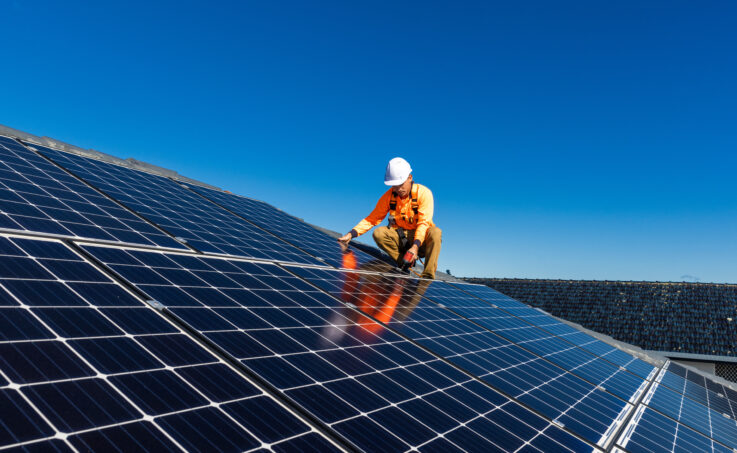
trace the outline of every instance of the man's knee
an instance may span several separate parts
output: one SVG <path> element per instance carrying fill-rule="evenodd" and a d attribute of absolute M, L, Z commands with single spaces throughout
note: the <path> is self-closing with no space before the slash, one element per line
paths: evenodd
<path fill-rule="evenodd" d="M 442 230 L 436 226 L 434 226 L 428 230 L 428 234 L 429 238 L 430 239 L 435 243 L 440 243 L 442 238 Z"/>
<path fill-rule="evenodd" d="M 380 248 L 384 249 L 387 247 L 394 248 L 398 247 L 399 241 L 399 237 L 395 230 L 385 226 L 376 228 L 373 232 L 373 237 L 375 242 Z"/>
<path fill-rule="evenodd" d="M 389 231 L 389 228 L 385 226 L 381 226 L 374 229 L 373 233 L 373 237 L 374 239 L 377 243 L 384 240 L 388 235 Z"/>

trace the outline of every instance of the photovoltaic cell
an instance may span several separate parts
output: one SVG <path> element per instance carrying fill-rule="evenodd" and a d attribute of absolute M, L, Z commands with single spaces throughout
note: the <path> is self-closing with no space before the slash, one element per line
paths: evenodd
<path fill-rule="evenodd" d="M 327 270 L 289 267 L 296 273 L 382 322 L 388 326 L 534 409 L 593 443 L 605 448 L 631 407 L 627 400 L 633 401 L 638 391 L 644 389 L 643 380 L 567 343 L 563 343 L 548 333 L 516 319 L 442 282 Z"/>
<path fill-rule="evenodd" d="M 608 361 L 620 366 L 641 377 L 649 380 L 655 376 L 656 370 L 653 366 L 614 347 L 594 338 L 587 334 L 557 320 L 548 314 L 540 311 L 513 299 L 487 286 L 459 283 L 454 282 L 450 284 L 495 306 L 502 310 L 556 335 L 596 355 L 603 357 Z"/>
<path fill-rule="evenodd" d="M 581 376 L 598 383 L 600 378 L 608 378 L 611 390 L 619 396 L 632 401 L 644 387 L 643 378 L 651 379 L 656 373 L 655 367 L 589 336 L 566 325 L 548 315 L 510 299 L 501 306 L 464 295 L 465 291 L 461 292 L 449 292 L 445 284 L 434 284 L 428 290 L 428 297 L 445 300 L 447 306 L 452 308 L 459 313 L 513 341 L 525 341 L 525 347 L 529 347 L 539 353 L 549 350 L 563 352 L 551 356 L 551 360 L 567 369 L 576 369 Z M 543 331 L 542 341 L 526 342 L 529 336 L 540 336 Z M 617 380 L 622 388 L 611 387 Z M 479 285 L 465 285 L 465 289 L 471 286 L 477 286 L 483 290 Z M 631 373 L 626 372 L 618 367 L 633 371 Z M 551 338 L 548 333 L 555 334 Z"/>
<path fill-rule="evenodd" d="M 618 444 L 632 453 L 651 452 L 657 453 L 680 452 L 705 452 L 732 453 L 733 450 L 694 430 L 645 406 L 639 406 L 637 412 L 624 431 Z"/>
<path fill-rule="evenodd" d="M 192 450 L 240 451 L 258 449 L 268 444 L 287 449 L 304 441 L 324 451 L 336 449 L 324 437 L 229 366 L 188 337 L 183 331 L 97 270 L 61 242 L 0 236 L 0 270 L 14 268 L 16 272 L 0 272 L 0 292 L 4 301 L 0 316 L 0 449 L 13 447 L 24 451 L 118 450 L 182 451 L 180 447 Z M 104 294 L 111 296 L 98 304 Z"/>
<path fill-rule="evenodd" d="M 552 451 L 590 451 L 592 447 L 548 420 L 527 409 L 368 318 L 275 265 L 209 257 L 196 257 L 167 253 L 145 252 L 86 245 L 85 249 L 122 277 L 135 282 L 137 288 L 148 294 L 248 368 L 325 424 L 336 430 L 362 451 L 394 451 L 415 448 L 420 451 Z"/>
<path fill-rule="evenodd" d="M 669 361 L 665 368 L 668 372 L 663 375 L 662 383 L 672 389 L 686 394 L 691 398 L 717 411 L 730 416 L 734 419 L 737 419 L 737 392 L 731 388 L 723 385 L 696 372 L 679 365 L 675 362 Z"/>
<path fill-rule="evenodd" d="M 732 451 L 737 433 L 737 423 L 735 423 L 735 402 L 729 397 L 737 394 L 733 390 L 670 361 L 658 375 L 656 380 L 619 440 L 619 445 L 630 451 Z M 632 371 L 644 376 L 648 369 L 639 364 L 635 367 L 630 364 L 618 362 Z M 514 309 L 507 308 L 508 301 L 504 302 L 505 296 L 499 295 L 493 303 L 500 301 L 499 306 L 516 314 Z M 484 288 L 478 291 L 488 294 L 495 291 Z M 459 285 L 465 290 L 470 288 L 474 285 Z"/>
<path fill-rule="evenodd" d="M 347 256 L 336 239 L 296 218 L 266 203 L 248 198 L 224 192 L 201 187 L 191 186 L 191 189 L 226 208 L 319 258 L 325 263 L 338 268 L 359 265 L 365 265 L 377 259 L 355 248 L 351 248 L 351 253 Z M 393 271 L 394 266 L 383 265 L 383 271 Z"/>
<path fill-rule="evenodd" d="M 662 373 L 660 383 L 666 386 L 670 389 L 678 392 L 699 403 L 732 419 L 736 419 L 732 403 L 724 394 L 720 394 L 701 386 L 690 380 L 669 371 Z"/>
<path fill-rule="evenodd" d="M 660 382 L 668 379 L 669 372 L 663 369 L 643 400 L 644 404 L 666 416 L 701 433 L 706 436 L 730 448 L 737 449 L 737 423 L 734 419 L 704 405 L 689 397 L 689 391 L 685 386 L 679 391 L 672 390 Z"/>
<path fill-rule="evenodd" d="M 117 242 L 181 249 L 186 249 L 180 243 L 133 214 L 12 139 L 0 135 L 0 228 Z"/>
<path fill-rule="evenodd" d="M 272 235 L 235 216 L 167 178 L 108 163 L 34 145 L 40 153 L 57 163 L 176 237 L 184 239 L 187 244 L 203 252 L 302 263 L 320 264 L 320 262 Z"/>

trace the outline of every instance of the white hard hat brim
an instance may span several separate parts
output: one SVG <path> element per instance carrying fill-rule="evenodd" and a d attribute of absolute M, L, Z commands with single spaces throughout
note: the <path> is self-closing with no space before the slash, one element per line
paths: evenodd
<path fill-rule="evenodd" d="M 399 185 L 403 183 L 408 179 L 406 178 L 402 179 L 386 180 L 384 182 L 385 185 L 390 186 L 394 186 Z"/>

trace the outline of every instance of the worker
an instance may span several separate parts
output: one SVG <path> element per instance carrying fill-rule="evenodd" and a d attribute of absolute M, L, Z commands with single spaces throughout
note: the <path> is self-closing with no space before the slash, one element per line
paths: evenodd
<path fill-rule="evenodd" d="M 419 257 L 426 257 L 422 278 L 434 279 L 441 245 L 441 230 L 432 221 L 434 206 L 432 192 L 426 187 L 414 182 L 410 165 L 405 159 L 398 157 L 391 160 L 387 165 L 384 182 L 390 189 L 382 195 L 373 211 L 349 232 L 337 240 L 346 245 L 354 238 L 363 234 L 380 223 L 390 213 L 389 226 L 383 226 L 376 229 L 373 234 L 376 244 L 402 267 L 405 255 L 409 256 L 411 264 Z"/>

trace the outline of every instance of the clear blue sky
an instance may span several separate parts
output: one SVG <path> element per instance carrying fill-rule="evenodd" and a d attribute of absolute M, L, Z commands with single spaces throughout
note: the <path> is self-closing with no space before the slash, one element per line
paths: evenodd
<path fill-rule="evenodd" d="M 445 231 L 439 268 L 464 276 L 737 282 L 737 204 L 735 184 L 737 130 L 737 1 L 708 1 L 340 2 L 56 2 L 1 0 L 0 124 L 124 157 L 133 156 L 232 191 L 264 200 L 311 222 L 345 233 L 371 209 L 383 190 L 383 170 L 390 157 L 403 156 L 414 166 L 416 179 L 435 193 L 436 223 Z"/>

